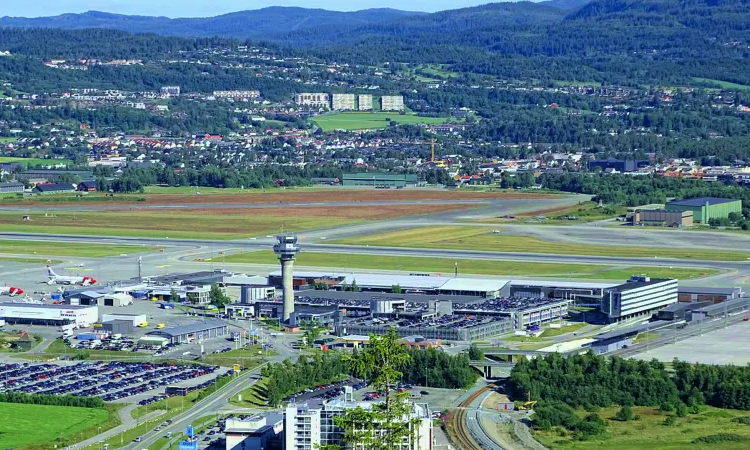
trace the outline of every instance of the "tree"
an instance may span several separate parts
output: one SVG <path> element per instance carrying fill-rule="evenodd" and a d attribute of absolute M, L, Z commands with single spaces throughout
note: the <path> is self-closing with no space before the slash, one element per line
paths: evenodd
<path fill-rule="evenodd" d="M 218 307 L 221 307 L 232 302 L 230 297 L 226 295 L 221 287 L 217 284 L 212 284 L 209 294 L 210 303 Z"/>
<path fill-rule="evenodd" d="M 677 417 L 683 417 L 687 416 L 688 412 L 688 408 L 687 407 L 684 403 L 680 402 L 679 404 L 678 402 L 676 409 L 676 413 Z"/>
<path fill-rule="evenodd" d="M 401 294 L 402 292 L 402 287 L 398 284 L 394 284 L 396 285 L 392 285 L 391 289 L 391 293 L 397 294 Z"/>
<path fill-rule="evenodd" d="M 619 410 L 615 417 L 615 419 L 626 422 L 634 419 L 634 414 L 631 407 L 627 405 L 625 405 Z"/>
<path fill-rule="evenodd" d="M 472 360 L 480 360 L 484 359 L 484 352 L 479 348 L 477 344 L 472 343 L 468 351 L 469 358 Z"/>
<path fill-rule="evenodd" d="M 317 319 L 316 319 L 306 321 L 301 324 L 301 329 L 303 330 L 304 336 L 305 344 L 308 348 L 312 347 L 314 342 L 320 335 L 325 329 L 320 323 Z"/>
<path fill-rule="evenodd" d="M 173 286 L 170 290 L 170 301 L 175 302 L 179 302 L 179 295 L 174 287 Z"/>

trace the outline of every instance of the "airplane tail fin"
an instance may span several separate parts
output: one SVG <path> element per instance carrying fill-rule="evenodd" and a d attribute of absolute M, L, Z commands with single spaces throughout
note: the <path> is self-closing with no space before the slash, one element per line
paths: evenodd
<path fill-rule="evenodd" d="M 49 278 L 56 277 L 57 275 L 49 265 L 47 265 L 47 274 Z"/>

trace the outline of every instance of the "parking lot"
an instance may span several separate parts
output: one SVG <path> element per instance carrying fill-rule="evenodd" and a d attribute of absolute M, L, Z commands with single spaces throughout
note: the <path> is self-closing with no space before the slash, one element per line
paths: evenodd
<path fill-rule="evenodd" d="M 100 396 L 105 402 L 126 399 L 133 401 L 147 393 L 162 392 L 168 386 L 194 386 L 212 383 L 216 378 L 228 371 L 217 366 L 199 366 L 177 365 L 165 363 L 139 363 L 112 361 L 107 363 L 99 361 L 64 364 L 45 363 L 41 364 L 17 363 L 0 365 L 0 392 L 17 392 L 35 394 L 86 396 Z"/>

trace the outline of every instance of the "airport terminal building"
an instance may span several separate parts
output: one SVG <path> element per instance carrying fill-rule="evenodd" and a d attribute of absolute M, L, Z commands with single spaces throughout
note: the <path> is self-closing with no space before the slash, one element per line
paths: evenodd
<path fill-rule="evenodd" d="M 4 319 L 7 323 L 20 324 L 45 325 L 57 325 L 74 324 L 79 328 L 84 328 L 92 326 L 98 319 L 98 306 L 87 306 L 44 304 L 34 303 L 19 303 L 7 302 L 5 303 L 0 303 L 0 319 Z"/>
<path fill-rule="evenodd" d="M 634 317 L 650 315 L 665 307 L 678 301 L 677 279 L 667 279 L 651 278 L 643 276 L 633 276 L 625 283 L 606 290 L 601 305 L 601 311 L 611 323 Z"/>

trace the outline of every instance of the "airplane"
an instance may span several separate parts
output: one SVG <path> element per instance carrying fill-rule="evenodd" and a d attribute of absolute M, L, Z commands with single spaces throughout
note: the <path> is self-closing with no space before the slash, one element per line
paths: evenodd
<path fill-rule="evenodd" d="M 4 286 L 0 288 L 0 295 L 8 295 L 12 296 L 24 294 L 24 290 L 20 288 L 11 286 L 12 287 Z"/>
<path fill-rule="evenodd" d="M 48 280 L 46 283 L 51 285 L 55 284 L 72 285 L 77 285 L 86 286 L 95 284 L 97 280 L 91 277 L 87 276 L 63 276 L 57 275 L 49 265 L 47 265 L 47 272 Z"/>

